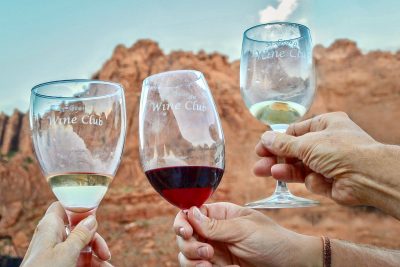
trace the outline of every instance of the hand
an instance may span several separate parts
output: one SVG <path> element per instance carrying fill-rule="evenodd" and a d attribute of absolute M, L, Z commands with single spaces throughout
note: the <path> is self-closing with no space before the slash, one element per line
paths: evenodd
<path fill-rule="evenodd" d="M 321 115 L 302 122 L 290 125 L 286 134 L 273 132 L 265 132 L 256 148 L 256 153 L 263 158 L 254 165 L 254 174 L 261 176 L 272 176 L 276 179 L 288 182 L 304 182 L 308 190 L 331 198 L 339 203 L 347 205 L 370 205 L 387 211 L 395 216 L 400 217 L 397 207 L 400 202 L 400 181 L 398 177 L 400 153 L 399 147 L 386 145 L 377 142 L 353 122 L 345 113 L 338 112 Z M 287 158 L 286 164 L 276 164 L 276 156 Z"/>
<path fill-rule="evenodd" d="M 281 227 L 266 216 L 257 211 L 228 203 L 214 203 L 201 206 L 201 211 L 194 206 L 186 214 L 182 211 L 177 214 L 174 224 L 174 230 L 177 235 L 177 241 L 180 251 L 178 258 L 181 266 L 189 267 L 200 266 L 204 267 L 219 266 L 227 266 L 231 265 L 244 267 L 249 266 L 322 266 L 322 244 L 320 238 L 301 235 Z"/>
<path fill-rule="evenodd" d="M 93 215 L 88 217 L 77 225 L 70 234 L 66 238 L 65 224 L 67 224 L 67 218 L 64 210 L 58 202 L 54 202 L 48 209 L 45 215 L 39 223 L 37 227 L 27 252 L 22 263 L 21 267 L 75 267 L 81 250 L 93 239 L 93 246 L 94 253 L 98 256 L 93 256 L 92 263 L 92 267 L 107 267 L 113 266 L 105 261 L 111 259 L 111 254 L 105 241 L 100 235 L 96 233 L 97 225 L 97 221 Z"/>

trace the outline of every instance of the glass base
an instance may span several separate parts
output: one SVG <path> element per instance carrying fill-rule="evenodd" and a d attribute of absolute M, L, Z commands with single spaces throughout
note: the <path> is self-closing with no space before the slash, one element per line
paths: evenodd
<path fill-rule="evenodd" d="M 266 209 L 287 208 L 298 208 L 318 206 L 320 203 L 317 201 L 299 197 L 294 196 L 289 192 L 282 194 L 273 194 L 271 197 L 246 204 L 245 206 L 250 208 L 257 209 Z"/>
<path fill-rule="evenodd" d="M 244 206 L 255 209 L 268 209 L 291 208 L 300 208 L 318 206 L 320 203 L 317 201 L 299 197 L 295 196 L 291 194 L 288 187 L 286 183 L 278 180 L 273 195 L 265 199 L 259 200 L 254 202 L 248 203 Z M 275 124 L 271 126 L 272 130 L 278 132 L 285 133 L 289 125 L 287 124 Z M 279 163 L 285 163 L 285 159 L 278 156 L 276 161 Z"/>

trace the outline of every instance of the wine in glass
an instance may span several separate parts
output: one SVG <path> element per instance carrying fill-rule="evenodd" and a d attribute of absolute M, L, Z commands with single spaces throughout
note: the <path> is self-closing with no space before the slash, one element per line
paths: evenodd
<path fill-rule="evenodd" d="M 150 183 L 159 194 L 172 204 L 181 209 L 188 209 L 193 206 L 200 207 L 212 194 L 216 189 L 223 175 L 224 169 L 224 137 L 218 114 L 210 91 L 202 73 L 191 70 L 181 70 L 161 73 L 150 76 L 144 80 L 141 97 L 139 119 L 140 157 L 142 167 Z"/>
<path fill-rule="evenodd" d="M 259 25 L 248 29 L 244 32 L 240 68 L 240 87 L 242 96 L 246 105 L 253 116 L 263 123 L 267 125 L 274 131 L 285 132 L 289 125 L 301 119 L 311 105 L 315 94 L 315 79 L 312 54 L 312 45 L 310 31 L 307 27 L 296 23 L 279 22 Z M 275 191 L 271 197 L 247 204 L 247 206 L 254 208 L 277 208 L 306 207 L 318 205 L 317 201 L 293 196 L 284 182 L 278 180 Z M 284 159 L 278 158 L 278 163 L 283 163 Z"/>
<path fill-rule="evenodd" d="M 63 80 L 36 85 L 31 91 L 30 114 L 30 123 L 35 152 L 42 171 L 55 195 L 65 209 L 68 217 L 70 230 L 74 228 L 80 221 L 90 215 L 95 215 L 98 206 L 106 192 L 115 175 L 120 162 L 124 145 L 126 128 L 126 114 L 123 88 L 118 83 L 90 80 Z M 77 266 L 91 266 L 91 247 L 89 246 L 82 251 L 79 261 Z"/>

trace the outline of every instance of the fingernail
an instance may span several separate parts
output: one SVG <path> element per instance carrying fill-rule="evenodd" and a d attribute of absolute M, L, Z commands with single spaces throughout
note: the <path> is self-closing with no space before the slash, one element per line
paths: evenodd
<path fill-rule="evenodd" d="M 184 228 L 182 226 L 179 230 L 179 233 L 181 237 L 185 238 L 185 233 L 186 233 Z"/>
<path fill-rule="evenodd" d="M 89 216 L 85 219 L 84 220 L 82 224 L 85 227 L 89 230 L 92 230 L 94 228 L 96 224 L 96 220 L 94 216 L 92 215 Z"/>
<path fill-rule="evenodd" d="M 264 133 L 261 138 L 263 145 L 265 145 L 267 147 L 271 147 L 276 137 L 276 133 L 272 131 L 268 131 Z"/>
<path fill-rule="evenodd" d="M 110 261 L 111 259 L 111 254 L 112 253 L 108 252 L 109 255 L 106 261 Z"/>
<path fill-rule="evenodd" d="M 196 220 L 201 223 L 203 220 L 203 215 L 200 210 L 196 207 L 194 207 L 193 212 L 193 214 Z"/>
<path fill-rule="evenodd" d="M 196 267 L 206 267 L 206 264 L 204 263 L 200 263 L 196 264 Z"/>
<path fill-rule="evenodd" d="M 201 247 L 197 249 L 197 254 L 198 252 L 199 257 L 204 258 L 208 258 L 209 253 L 208 252 L 208 247 L 202 246 L 204 247 Z"/>

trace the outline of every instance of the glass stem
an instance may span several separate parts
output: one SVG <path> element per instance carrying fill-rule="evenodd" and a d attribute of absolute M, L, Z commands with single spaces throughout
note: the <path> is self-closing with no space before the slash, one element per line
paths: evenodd
<path fill-rule="evenodd" d="M 282 181 L 277 181 L 276 187 L 275 190 L 274 195 L 289 195 L 291 194 L 288 188 L 286 183 Z M 289 125 L 287 124 L 278 124 L 274 125 L 271 125 L 271 127 L 273 131 L 281 133 L 285 133 Z M 285 158 L 281 157 L 277 157 L 277 163 L 286 163 L 285 160 Z"/>
<path fill-rule="evenodd" d="M 277 182 L 274 194 L 282 195 L 283 194 L 290 194 L 290 192 L 288 188 L 286 183 L 282 181 L 277 181 Z M 285 163 L 285 159 L 281 157 L 278 157 L 277 159 L 277 163 Z"/>
<path fill-rule="evenodd" d="M 291 194 L 288 188 L 286 183 L 281 181 L 277 181 L 277 182 L 274 194 L 280 194 L 278 195 L 287 194 Z"/>
<path fill-rule="evenodd" d="M 74 212 L 67 210 L 66 211 L 66 212 L 68 219 L 69 224 L 68 227 L 69 232 L 73 230 L 75 227 L 81 221 L 90 215 L 92 215 L 96 216 L 96 214 L 97 208 L 96 208 L 86 212 Z M 76 267 L 91 267 L 92 265 L 92 241 L 84 248 L 83 248 L 78 259 L 78 261 Z"/>

